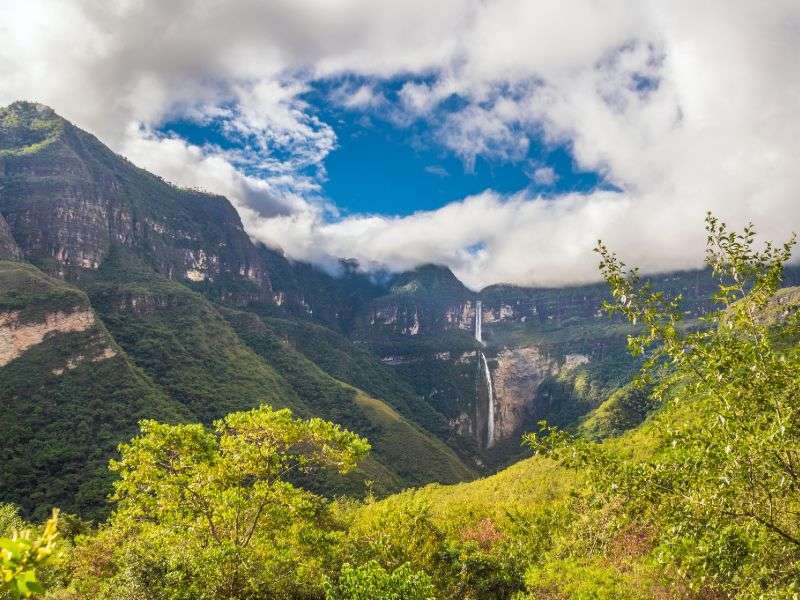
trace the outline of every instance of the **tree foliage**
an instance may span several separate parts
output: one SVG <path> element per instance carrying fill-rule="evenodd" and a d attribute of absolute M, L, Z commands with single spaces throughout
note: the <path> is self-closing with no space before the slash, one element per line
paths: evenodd
<path fill-rule="evenodd" d="M 423 571 L 414 571 L 408 562 L 390 572 L 386 571 L 377 561 L 372 560 L 358 567 L 354 567 L 347 563 L 342 566 L 338 581 L 335 585 L 329 582 L 325 586 L 326 600 L 433 600 L 436 596 L 435 591 L 431 578 Z"/>
<path fill-rule="evenodd" d="M 615 506 L 619 523 L 634 522 L 651 524 L 656 534 L 653 556 L 663 567 L 685 581 L 689 589 L 745 597 L 795 597 L 800 589 L 800 349 L 786 340 L 796 339 L 799 321 L 795 314 L 783 314 L 779 322 L 764 317 L 782 279 L 783 265 L 790 260 L 794 239 L 779 247 L 768 243 L 758 249 L 752 225 L 737 233 L 709 214 L 707 218 L 707 263 L 720 281 L 715 297 L 720 309 L 705 315 L 701 329 L 683 328 L 679 297 L 669 299 L 645 282 L 602 243 L 598 245 L 600 267 L 614 297 L 606 309 L 642 326 L 642 334 L 628 338 L 632 353 L 646 357 L 641 382 L 655 382 L 654 395 L 664 404 L 654 423 L 655 451 L 644 460 L 626 460 L 607 445 L 572 439 L 567 433 L 551 429 L 527 440 L 536 449 L 589 474 L 590 496 L 596 505 Z"/>
<path fill-rule="evenodd" d="M 170 425 L 143 420 L 140 435 L 121 447 L 121 458 L 110 466 L 119 475 L 113 498 L 117 505 L 107 527 L 83 551 L 88 572 L 102 562 L 106 569 L 100 578 L 88 579 L 89 587 L 82 590 L 84 594 L 115 598 L 122 587 L 131 595 L 152 598 L 259 598 L 268 595 L 301 595 L 320 586 L 322 568 L 331 557 L 330 550 L 337 534 L 325 499 L 290 483 L 292 474 L 332 468 L 342 473 L 350 471 L 369 450 L 368 441 L 323 419 L 296 420 L 288 409 L 274 410 L 266 406 L 246 412 L 233 413 L 215 422 L 211 429 L 198 424 Z"/>
<path fill-rule="evenodd" d="M 44 591 L 37 577 L 37 569 L 47 563 L 54 551 L 57 534 L 58 511 L 54 510 L 52 516 L 45 524 L 40 534 L 31 529 L 14 529 L 9 537 L 0 537 L 0 592 L 6 591 L 14 598 L 27 598 Z"/>

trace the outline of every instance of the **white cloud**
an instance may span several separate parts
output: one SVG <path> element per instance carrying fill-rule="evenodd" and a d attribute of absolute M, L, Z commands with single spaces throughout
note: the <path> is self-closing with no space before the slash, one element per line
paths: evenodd
<path fill-rule="evenodd" d="M 538 167 L 531 173 L 531 179 L 537 184 L 545 186 L 552 186 L 558 179 L 557 175 L 552 167 Z"/>
<path fill-rule="evenodd" d="M 434 175 L 438 177 L 447 177 L 451 174 L 441 165 L 429 165 L 424 168 L 425 172 Z"/>
<path fill-rule="evenodd" d="M 399 269 L 430 261 L 445 262 L 475 287 L 497 281 L 550 284 L 591 280 L 595 275 L 591 246 L 601 236 L 633 262 L 653 271 L 697 266 L 702 259 L 702 215 L 709 208 L 737 225 L 751 218 L 769 237 L 781 239 L 800 224 L 800 179 L 796 162 L 800 153 L 800 73 L 795 64 L 800 51 L 800 5 L 794 0 L 761 3 L 743 0 L 651 2 L 576 0 L 558 3 L 517 0 L 458 0 L 389 2 L 300 0 L 291 3 L 239 2 L 33 0 L 0 6 L 0 104 L 21 98 L 43 101 L 145 167 L 179 183 L 197 185 L 228 195 L 237 205 L 252 236 L 284 247 L 291 255 L 330 264 L 336 256 L 356 256 L 365 264 Z M 504 199 L 490 191 L 432 211 L 399 218 L 354 215 L 341 219 L 319 198 L 325 159 L 337 142 L 332 129 L 309 110 L 300 95 L 315 78 L 337 76 L 362 83 L 343 89 L 338 104 L 400 125 L 421 119 L 430 123 L 436 139 L 470 166 L 480 156 L 519 161 L 535 136 L 570 145 L 579 168 L 597 170 L 622 191 L 541 199 L 518 194 Z M 176 117 L 220 120 L 233 138 L 249 142 L 244 152 L 197 146 L 152 133 L 163 120 Z M 383 79 L 408 77 L 392 107 L 380 90 Z M 443 109 L 443 102 L 456 93 L 463 103 L 457 111 Z M 544 182 L 549 176 L 544 165 L 532 175 Z"/>
<path fill-rule="evenodd" d="M 330 100 L 334 103 L 349 109 L 377 109 L 385 106 L 387 101 L 385 97 L 370 84 L 353 85 L 352 83 L 344 83 L 346 84 L 336 87 L 330 95 Z"/>

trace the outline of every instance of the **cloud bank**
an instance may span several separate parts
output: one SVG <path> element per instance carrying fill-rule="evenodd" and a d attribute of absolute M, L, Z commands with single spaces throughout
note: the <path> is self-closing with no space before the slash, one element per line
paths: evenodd
<path fill-rule="evenodd" d="M 251 235 L 296 257 L 332 265 L 337 257 L 355 257 L 366 267 L 405 269 L 424 262 L 447 263 L 467 284 L 477 287 L 496 282 L 549 285 L 589 281 L 597 278 L 591 248 L 601 237 L 631 262 L 651 271 L 696 267 L 702 262 L 702 215 L 710 208 L 735 226 L 752 219 L 769 238 L 782 239 L 800 224 L 800 69 L 800 5 L 795 0 L 675 2 L 575 0 L 559 3 L 518 0 L 456 0 L 391 2 L 302 0 L 265 2 L 32 0 L 15 6 L 0 4 L 0 105 L 20 98 L 45 102 L 137 163 L 170 180 L 227 195 L 236 204 Z M 375 118 L 389 118 L 398 126 L 419 121 L 429 124 L 433 139 L 470 167 L 478 157 L 509 161 L 523 160 L 533 140 L 569 145 L 580 169 L 599 171 L 618 190 L 542 198 L 523 192 L 504 197 L 490 190 L 434 210 L 403 217 L 356 215 L 343 217 L 324 199 L 325 159 L 337 143 L 335 133 L 302 99 L 311 84 L 322 80 L 334 83 L 330 101 Z M 218 125 L 231 145 L 199 147 L 159 132 L 159 126 L 173 118 Z M 546 185 L 555 175 L 542 165 L 531 176 Z M 385 92 L 387 81 L 405 81 L 392 99 Z"/>

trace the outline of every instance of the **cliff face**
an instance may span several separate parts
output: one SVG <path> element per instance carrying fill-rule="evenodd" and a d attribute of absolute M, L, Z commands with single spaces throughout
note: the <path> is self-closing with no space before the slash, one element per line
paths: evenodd
<path fill-rule="evenodd" d="M 0 210 L 15 241 L 25 258 L 58 275 L 80 278 L 82 272 L 98 270 L 113 245 L 118 245 L 132 250 L 156 270 L 170 278 L 199 282 L 229 279 L 250 282 L 260 288 L 269 288 L 269 279 L 258 252 L 244 231 L 237 213 L 226 199 L 194 191 L 179 189 L 140 169 L 112 152 L 93 136 L 75 127 L 42 105 L 19 102 L 0 111 Z M 0 241 L 4 227 L 0 223 Z"/>
<path fill-rule="evenodd" d="M 21 254 L 17 245 L 13 238 L 10 228 L 1 213 L 0 216 L 0 260 L 14 260 L 20 258 Z"/>
<path fill-rule="evenodd" d="M 58 333 L 81 332 L 91 327 L 95 321 L 93 313 L 88 310 L 77 308 L 70 312 L 57 311 L 43 314 L 41 322 L 25 323 L 20 320 L 21 311 L 12 311 L 0 312 L 0 368 L 18 357 L 31 347 L 41 343 L 46 336 Z"/>
<path fill-rule="evenodd" d="M 547 355 L 537 346 L 528 346 L 519 348 L 502 350 L 496 357 L 496 367 L 492 373 L 496 408 L 495 417 L 495 437 L 498 441 L 509 440 L 519 433 L 525 424 L 530 425 L 531 418 L 538 412 L 544 412 L 547 407 L 542 405 L 540 388 L 546 380 L 590 362 L 589 357 L 581 354 L 569 354 L 561 362 Z"/>
<path fill-rule="evenodd" d="M 425 337 L 455 330 L 470 331 L 474 320 L 474 295 L 453 274 L 448 268 L 434 265 L 424 265 L 414 270 L 398 274 L 389 280 L 380 296 L 373 299 L 364 307 L 354 324 L 353 335 L 358 338 L 377 339 L 384 337 Z"/>
<path fill-rule="evenodd" d="M 536 347 L 525 347 L 513 349 L 507 349 L 499 353 L 496 359 L 497 368 L 492 372 L 496 402 L 495 425 L 496 436 L 498 440 L 508 439 L 512 434 L 518 431 L 523 422 L 530 413 L 530 407 L 536 400 L 537 390 L 546 377 L 557 372 L 558 366 L 555 361 L 547 357 Z"/>

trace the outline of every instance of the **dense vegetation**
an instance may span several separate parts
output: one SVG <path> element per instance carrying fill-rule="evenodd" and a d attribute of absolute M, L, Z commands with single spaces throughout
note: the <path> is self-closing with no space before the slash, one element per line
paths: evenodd
<path fill-rule="evenodd" d="M 57 539 L 50 523 L 40 537 L 7 507 L 0 509 L 0 565 L 10 594 L 26 596 L 33 569 L 52 599 L 87 598 L 420 598 L 796 598 L 800 591 L 800 404 L 800 314 L 795 290 L 777 290 L 793 243 L 757 250 L 752 228 L 736 234 L 709 216 L 709 264 L 719 278 L 715 309 L 691 328 L 683 327 L 680 300 L 655 291 L 600 244 L 601 267 L 613 295 L 608 307 L 638 326 L 628 345 L 645 362 L 641 377 L 612 396 L 579 429 L 563 430 L 547 425 L 525 439 L 535 455 L 489 478 L 451 486 L 431 485 L 381 499 L 324 498 L 302 484 L 307 478 L 352 470 L 370 448 L 366 439 L 320 419 L 305 420 L 267 407 L 229 414 L 209 427 L 198 424 L 171 425 L 143 420 L 139 435 L 121 447 L 121 457 L 110 466 L 117 475 L 111 517 L 96 526 L 62 515 Z M 30 553 L 36 543 L 47 549 L 39 556 Z"/>
<path fill-rule="evenodd" d="M 11 501 L 21 506 L 26 514 L 44 518 L 54 505 L 89 517 L 103 514 L 111 478 L 106 467 L 109 457 L 118 443 L 133 436 L 139 419 L 149 417 L 170 421 L 188 417 L 179 406 L 172 405 L 154 382 L 131 362 L 113 340 L 101 322 L 95 320 L 87 329 L 49 336 L 0 369 L 0 501 Z M 47 314 L 91 313 L 90 302 L 85 294 L 60 280 L 46 276 L 38 269 L 20 262 L 0 261 L 0 312 L 16 314 L 19 324 L 38 323 Z M 116 354 L 101 360 L 109 349 Z"/>
<path fill-rule="evenodd" d="M 318 492 L 364 494 L 366 481 L 378 495 L 431 481 L 454 482 L 471 478 L 474 474 L 450 448 L 410 418 L 416 411 L 438 433 L 443 432 L 442 415 L 420 407 L 425 404 L 385 367 L 330 330 L 318 326 L 295 324 L 293 330 L 312 330 L 301 347 L 312 350 L 312 338 L 333 340 L 324 366 L 347 379 L 340 381 L 290 346 L 282 329 L 272 330 L 265 323 L 282 321 L 215 306 L 203 295 L 158 274 L 136 256 L 116 246 L 98 271 L 80 282 L 85 292 L 20 261 L 0 261 L 0 313 L 13 315 L 15 327 L 37 325 L 56 314 L 86 313 L 94 322 L 84 331 L 52 332 L 0 369 L 0 501 L 19 504 L 25 515 L 43 519 L 54 505 L 84 517 L 103 518 L 107 513 L 106 500 L 113 478 L 105 466 L 119 443 L 135 435 L 137 421 L 146 417 L 168 422 L 210 422 L 231 412 L 268 404 L 276 408 L 288 407 L 301 416 L 322 416 L 370 438 L 375 451 L 345 478 L 329 478 L 314 485 Z M 366 384 L 375 396 L 347 383 Z M 394 403 L 398 410 L 383 402 L 383 397 Z"/>

